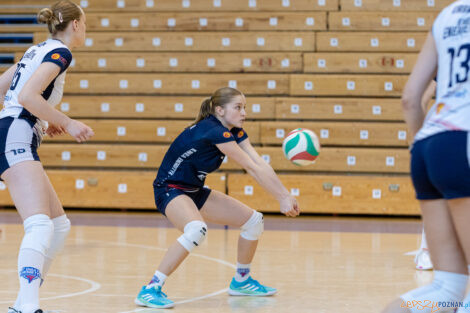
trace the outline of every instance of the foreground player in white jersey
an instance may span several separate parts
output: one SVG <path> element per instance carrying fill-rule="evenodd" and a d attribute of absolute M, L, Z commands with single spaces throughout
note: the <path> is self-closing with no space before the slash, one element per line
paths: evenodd
<path fill-rule="evenodd" d="M 470 229 L 468 225 L 470 218 L 470 72 L 470 0 L 461 0 L 455 2 L 443 10 L 434 22 L 433 28 L 423 47 L 404 91 L 402 100 L 406 121 L 410 132 L 414 137 L 414 142 L 411 152 L 411 173 L 413 182 L 422 211 L 424 224 L 432 260 L 435 269 L 433 282 L 429 285 L 416 289 L 404 294 L 385 309 L 384 313 L 407 312 L 454 312 L 457 307 L 459 313 L 466 312 L 464 306 L 470 301 L 470 297 L 464 298 L 468 280 L 468 265 L 470 261 Z M 425 117 L 420 101 L 424 91 L 437 72 L 437 89 L 436 102 Z"/>
<path fill-rule="evenodd" d="M 0 178 L 5 181 L 16 207 L 24 223 L 25 232 L 18 256 L 18 271 L 20 288 L 16 302 L 13 307 L 9 309 L 9 313 L 43 313 L 39 306 L 39 288 L 49 268 L 54 257 L 62 248 L 70 228 L 70 223 L 40 162 L 36 151 L 41 141 L 43 134 L 44 121 L 49 122 L 49 128 L 45 132 L 51 136 L 67 132 L 79 142 L 87 141 L 93 134 L 92 129 L 80 122 L 71 119 L 53 107 L 61 100 L 63 88 L 65 72 L 72 59 L 70 49 L 81 46 L 84 42 L 86 26 L 84 13 L 80 7 L 69 1 L 59 1 L 50 8 L 42 9 L 38 15 L 38 21 L 47 24 L 52 38 L 40 44 L 30 47 L 19 62 L 0 76 L 0 97 L 5 100 L 0 116 Z"/>

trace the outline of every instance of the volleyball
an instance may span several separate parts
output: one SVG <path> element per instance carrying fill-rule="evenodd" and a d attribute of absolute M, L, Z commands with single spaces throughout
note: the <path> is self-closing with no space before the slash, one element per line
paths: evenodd
<path fill-rule="evenodd" d="M 292 130 L 286 137 L 283 142 L 282 148 L 285 156 L 290 161 L 296 165 L 301 166 L 306 166 L 310 164 L 314 163 L 319 154 L 320 150 L 320 145 L 319 140 L 316 134 L 312 130 L 301 128 L 297 128 L 299 129 Z"/>

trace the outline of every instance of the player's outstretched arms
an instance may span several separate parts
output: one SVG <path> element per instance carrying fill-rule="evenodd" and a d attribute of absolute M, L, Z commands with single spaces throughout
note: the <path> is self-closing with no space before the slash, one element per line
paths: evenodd
<path fill-rule="evenodd" d="M 278 200 L 280 204 L 280 211 L 287 216 L 295 217 L 299 215 L 300 211 L 295 198 L 291 196 L 287 189 L 283 185 L 270 165 L 265 162 L 258 154 L 249 142 L 249 138 L 238 144 L 234 141 L 215 145 L 218 149 L 228 157 L 233 160 L 245 169 L 258 183 Z"/>

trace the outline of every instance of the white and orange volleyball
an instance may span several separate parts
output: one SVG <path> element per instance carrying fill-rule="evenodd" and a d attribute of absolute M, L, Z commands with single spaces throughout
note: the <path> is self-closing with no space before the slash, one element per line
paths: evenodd
<path fill-rule="evenodd" d="M 283 142 L 282 146 L 284 154 L 288 160 L 297 165 L 302 166 L 306 166 L 310 164 L 314 163 L 318 156 L 320 151 L 320 145 L 319 140 L 316 134 L 312 131 L 308 129 L 302 128 L 297 128 L 299 129 L 292 130 L 286 137 Z"/>

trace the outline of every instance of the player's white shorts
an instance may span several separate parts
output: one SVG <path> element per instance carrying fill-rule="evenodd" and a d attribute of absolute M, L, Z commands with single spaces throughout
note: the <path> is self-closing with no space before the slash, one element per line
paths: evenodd
<path fill-rule="evenodd" d="M 40 138 L 41 136 L 35 128 L 35 123 L 31 120 L 21 118 L 5 117 L 0 119 L 0 177 L 4 171 L 15 164 L 25 161 L 33 160 L 38 161 L 40 160 L 36 150 L 40 144 Z"/>

